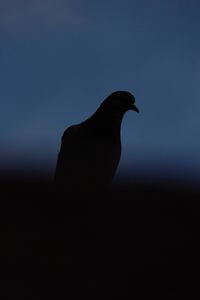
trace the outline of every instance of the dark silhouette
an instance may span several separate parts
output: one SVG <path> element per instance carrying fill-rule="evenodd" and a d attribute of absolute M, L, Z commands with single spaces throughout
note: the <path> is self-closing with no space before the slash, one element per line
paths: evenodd
<path fill-rule="evenodd" d="M 117 91 L 108 96 L 93 115 L 85 121 L 79 124 L 70 127 L 63 133 L 61 148 L 59 153 L 55 175 L 55 183 L 59 190 L 64 191 L 66 189 L 81 192 L 86 192 L 101 191 L 107 189 L 111 183 L 119 162 L 121 153 L 121 148 L 120 129 L 122 120 L 125 113 L 129 110 L 139 111 L 135 104 L 135 98 L 130 92 L 124 91 Z"/>
<path fill-rule="evenodd" d="M 199 293 L 199 284 L 198 275 L 200 267 L 199 255 L 200 251 L 199 235 L 200 221 L 200 188 L 171 178 L 164 178 L 165 169 L 157 173 L 157 178 L 147 178 L 144 168 L 144 177 L 125 177 L 107 193 L 84 194 L 68 193 L 60 196 L 49 181 L 49 176 L 41 177 L 42 171 L 37 177 L 30 171 L 28 178 L 33 178 L 30 182 L 25 181 L 24 170 L 0 174 L 0 272 L 0 299 L 77 299 L 81 298 L 92 299 L 116 298 L 145 299 L 152 295 L 155 299 L 169 298 L 181 298 L 186 295 L 189 299 Z M 88 120 L 79 125 L 73 126 L 66 131 L 58 160 L 56 179 L 58 186 L 78 188 L 98 189 L 109 186 L 116 169 L 120 156 L 120 124 L 125 111 L 131 108 L 137 111 L 134 102 L 134 98 L 130 93 L 118 92 L 108 97 L 93 116 Z M 92 208 L 89 214 L 82 214 L 79 206 Z M 94 182 L 89 181 L 91 171 L 94 176 Z M 96 209 L 102 208 L 96 218 Z M 95 227 L 96 219 L 100 226 Z M 94 210 L 92 205 L 97 205 Z M 88 185 L 84 186 L 85 181 Z"/>

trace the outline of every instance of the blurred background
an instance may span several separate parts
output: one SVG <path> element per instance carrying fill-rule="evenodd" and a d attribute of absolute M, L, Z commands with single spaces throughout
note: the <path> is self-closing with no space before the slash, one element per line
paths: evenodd
<path fill-rule="evenodd" d="M 175 178 L 198 182 L 200 173 L 200 141 L 199 137 L 200 119 L 200 81 L 200 5 L 200 1 L 172 0 L 165 1 L 157 0 L 120 1 L 62 0 L 36 0 L 32 1 L 0 0 L 0 154 L 0 171 L 4 174 L 17 171 L 26 174 L 48 173 L 51 177 L 54 171 L 62 133 L 69 125 L 81 122 L 94 112 L 105 97 L 115 90 L 127 90 L 134 93 L 141 114 L 127 113 L 122 126 L 122 137 L 123 151 L 116 179 L 126 175 L 130 178 L 139 176 L 147 178 L 154 177 Z"/>

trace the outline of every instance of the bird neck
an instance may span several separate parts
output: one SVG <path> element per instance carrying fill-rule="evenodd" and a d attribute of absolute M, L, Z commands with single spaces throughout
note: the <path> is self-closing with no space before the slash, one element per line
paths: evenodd
<path fill-rule="evenodd" d="M 117 112 L 111 111 L 106 112 L 101 110 L 102 109 L 98 109 L 88 120 L 88 121 L 93 123 L 93 125 L 96 129 L 100 131 L 106 136 L 108 135 L 111 136 L 115 137 L 120 138 L 121 125 L 123 117 L 124 114 L 121 114 Z"/>

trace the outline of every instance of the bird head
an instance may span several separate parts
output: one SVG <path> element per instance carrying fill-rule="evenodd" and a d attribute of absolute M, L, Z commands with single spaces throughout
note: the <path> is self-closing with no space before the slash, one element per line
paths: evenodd
<path fill-rule="evenodd" d="M 106 98 L 103 102 L 100 107 L 101 108 L 108 111 L 112 112 L 117 113 L 123 116 L 126 111 L 131 110 L 138 112 L 139 112 L 139 109 L 136 107 L 135 102 L 135 98 L 130 92 L 124 91 L 118 91 L 114 92 Z"/>

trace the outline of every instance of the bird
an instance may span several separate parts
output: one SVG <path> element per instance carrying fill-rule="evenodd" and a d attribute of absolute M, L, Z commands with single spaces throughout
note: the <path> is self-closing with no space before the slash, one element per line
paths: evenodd
<path fill-rule="evenodd" d="M 121 125 L 124 114 L 130 110 L 137 112 L 140 112 L 135 103 L 135 98 L 133 94 L 127 91 L 115 91 L 108 96 L 100 105 L 94 114 L 81 123 L 70 126 L 64 132 L 62 136 L 60 150 L 58 154 L 56 167 L 54 177 L 54 182 L 56 187 L 59 191 L 66 192 L 70 191 L 76 193 L 88 193 L 95 192 L 97 193 L 110 188 L 120 160 L 121 152 Z"/>

